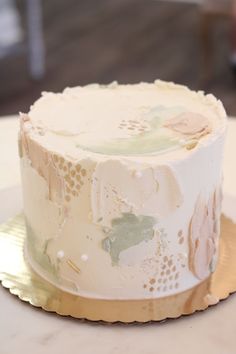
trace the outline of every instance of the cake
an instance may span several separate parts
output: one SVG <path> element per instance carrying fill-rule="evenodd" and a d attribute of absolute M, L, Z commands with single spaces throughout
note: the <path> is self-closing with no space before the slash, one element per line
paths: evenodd
<path fill-rule="evenodd" d="M 27 231 L 25 254 L 27 260 L 35 272 L 58 288 L 70 293 L 88 298 L 130 300 L 160 298 L 181 293 L 198 285 L 210 276 L 216 267 L 219 247 L 223 150 L 226 128 L 226 115 L 222 104 L 212 95 L 191 91 L 187 87 L 157 80 L 153 83 L 142 83 L 130 85 L 119 85 L 115 82 L 108 85 L 91 84 L 83 87 L 67 88 L 61 93 L 42 92 L 42 97 L 31 106 L 29 113 L 20 115 L 19 151 L 20 155 L 24 204 L 24 212 Z"/>

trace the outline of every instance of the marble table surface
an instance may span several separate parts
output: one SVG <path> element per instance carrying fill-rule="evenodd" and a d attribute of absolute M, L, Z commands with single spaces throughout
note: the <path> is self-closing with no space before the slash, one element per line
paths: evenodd
<path fill-rule="evenodd" d="M 137 324 L 130 325 L 93 323 L 86 321 L 81 321 L 48 313 L 24 303 L 0 286 L 0 354 L 27 353 L 42 354 L 63 354 L 67 352 L 71 354 L 167 354 L 236 354 L 236 295 L 231 295 L 228 299 L 213 307 L 203 312 L 175 320 L 171 320 L 161 323 Z M 18 123 L 16 117 L 0 118 L 0 221 L 4 221 L 8 217 L 12 216 L 21 209 L 22 203 L 16 139 L 17 135 Z M 230 119 L 229 124 L 224 165 L 225 178 L 224 183 L 225 198 L 223 207 L 224 211 L 236 221 L 236 161 L 234 156 L 236 151 L 236 120 Z"/>

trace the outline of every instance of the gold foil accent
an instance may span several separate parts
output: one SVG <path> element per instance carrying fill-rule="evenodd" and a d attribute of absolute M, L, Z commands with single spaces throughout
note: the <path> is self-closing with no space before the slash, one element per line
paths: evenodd
<path fill-rule="evenodd" d="M 55 287 L 36 274 L 30 267 L 25 260 L 23 254 L 24 246 L 24 242 L 26 235 L 23 215 L 18 215 L 4 224 L 0 225 L 0 277 L 3 287 L 7 288 L 13 294 L 17 296 L 22 300 L 28 302 L 33 306 L 40 307 L 46 311 L 55 312 L 61 315 L 70 316 L 77 318 L 84 318 L 95 321 L 100 320 L 111 322 L 115 322 L 119 321 L 127 323 L 136 321 L 140 322 L 159 321 L 168 318 L 176 318 L 182 315 L 192 314 L 193 312 L 206 309 L 208 307 L 217 303 L 221 300 L 227 298 L 231 293 L 236 291 L 236 224 L 224 216 L 221 219 L 221 232 L 219 261 L 215 272 L 206 280 L 199 285 L 189 290 L 172 296 L 164 297 L 158 299 L 130 300 L 103 300 L 80 297 L 65 292 Z M 177 289 L 179 284 L 175 283 L 174 287 Z"/>
<path fill-rule="evenodd" d="M 31 165 L 46 182 L 48 184 L 49 192 L 49 199 L 53 201 L 56 200 L 60 205 L 64 198 L 66 202 L 69 202 L 72 196 L 77 197 L 79 191 L 73 191 L 73 188 L 77 182 L 76 179 L 79 181 L 84 180 L 87 173 L 86 169 L 81 167 L 81 165 L 73 165 L 71 161 L 66 160 L 65 158 L 54 153 L 50 153 L 31 137 L 26 125 L 29 124 L 29 117 L 24 114 L 21 117 L 21 127 L 19 137 L 19 156 L 22 158 L 26 157 L 30 162 Z M 80 189 L 83 184 L 81 183 Z"/>
<path fill-rule="evenodd" d="M 69 259 L 69 260 L 66 261 L 66 262 L 68 265 L 69 266 L 77 273 L 80 274 L 80 270 L 76 265 L 74 262 Z"/>
<path fill-rule="evenodd" d="M 194 141 L 190 142 L 187 144 L 185 146 L 187 150 L 191 150 L 195 148 L 197 146 L 198 142 L 199 141 Z"/>

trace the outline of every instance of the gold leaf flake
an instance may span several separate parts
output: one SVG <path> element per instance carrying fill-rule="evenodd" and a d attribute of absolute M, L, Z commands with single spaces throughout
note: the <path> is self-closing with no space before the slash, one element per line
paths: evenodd
<path fill-rule="evenodd" d="M 80 270 L 74 262 L 69 259 L 65 262 L 69 265 L 67 266 L 69 266 L 76 272 L 79 274 L 80 274 Z"/>

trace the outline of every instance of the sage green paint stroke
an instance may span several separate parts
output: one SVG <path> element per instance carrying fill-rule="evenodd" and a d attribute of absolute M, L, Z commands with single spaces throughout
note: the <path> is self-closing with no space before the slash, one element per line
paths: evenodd
<path fill-rule="evenodd" d="M 121 138 L 109 141 L 105 141 L 100 144 L 93 146 L 84 146 L 79 144 L 75 145 L 79 148 L 93 152 L 98 153 L 110 155 L 117 155 L 156 154 L 161 152 L 166 151 L 172 150 L 181 147 L 180 143 L 179 138 L 174 136 L 170 134 L 169 130 L 163 126 L 165 120 L 169 118 L 178 115 L 185 110 L 181 107 L 172 107 L 166 108 L 162 106 L 156 106 L 149 111 L 144 117 L 150 125 L 150 130 L 128 138 Z"/>
<path fill-rule="evenodd" d="M 49 258 L 46 253 L 46 250 L 49 240 L 45 241 L 44 248 L 43 252 L 38 250 L 41 250 L 41 247 L 39 247 L 38 240 L 32 228 L 26 220 L 27 238 L 27 244 L 29 251 L 32 256 L 34 261 L 40 265 L 48 274 L 50 274 L 53 280 L 58 280 L 58 271 L 56 266 L 52 265 Z"/>
<path fill-rule="evenodd" d="M 108 236 L 102 241 L 102 248 L 110 254 L 112 261 L 112 265 L 117 265 L 119 261 L 119 257 L 121 252 L 133 246 L 137 245 L 143 241 L 147 241 L 151 240 L 154 236 L 154 232 L 153 227 L 156 223 L 156 221 L 153 217 L 147 216 L 137 216 L 133 214 L 129 213 L 123 213 L 122 217 L 113 219 L 112 222 L 112 228 L 107 232 Z"/>

